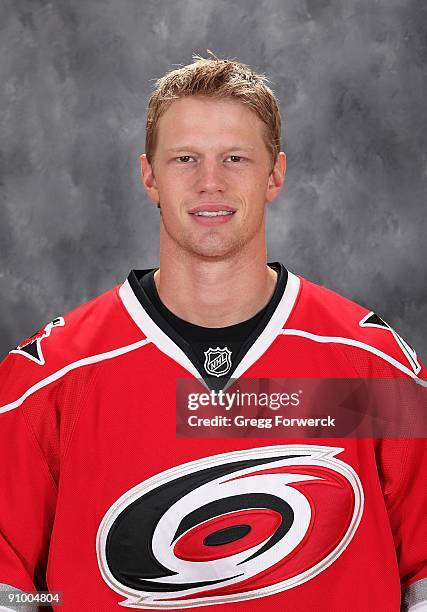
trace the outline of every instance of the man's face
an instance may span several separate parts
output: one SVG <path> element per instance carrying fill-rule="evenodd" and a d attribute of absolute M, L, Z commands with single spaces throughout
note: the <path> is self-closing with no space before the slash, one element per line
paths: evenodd
<path fill-rule="evenodd" d="M 265 126 L 255 113 L 236 100 L 219 100 L 198 96 L 193 96 L 175 100 L 160 119 L 157 128 L 157 143 L 151 167 L 144 155 L 141 159 L 144 185 L 150 198 L 161 205 L 161 219 L 165 229 L 164 240 L 171 241 L 187 252 L 205 258 L 227 258 L 239 251 L 246 245 L 259 244 L 256 239 L 264 236 L 265 203 L 274 200 L 282 187 L 285 169 L 285 156 L 281 152 L 272 172 L 272 162 L 264 140 Z"/>

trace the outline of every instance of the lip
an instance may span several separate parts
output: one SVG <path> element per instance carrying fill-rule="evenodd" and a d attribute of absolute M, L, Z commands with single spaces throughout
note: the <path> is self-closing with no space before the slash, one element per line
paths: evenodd
<path fill-rule="evenodd" d="M 235 212 L 236 209 L 226 204 L 222 203 L 207 203 L 195 207 L 189 210 L 189 214 L 193 214 L 199 212 L 211 212 L 226 211 Z"/>

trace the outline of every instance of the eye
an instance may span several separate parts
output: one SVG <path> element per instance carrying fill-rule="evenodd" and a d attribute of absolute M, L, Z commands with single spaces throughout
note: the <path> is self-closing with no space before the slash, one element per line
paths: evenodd
<path fill-rule="evenodd" d="M 239 162 L 243 160 L 243 157 L 238 155 L 229 155 L 227 159 L 231 160 L 231 162 L 235 163 Z"/>
<path fill-rule="evenodd" d="M 188 161 L 195 159 L 191 156 L 187 155 L 183 155 L 178 157 L 175 159 L 179 162 L 177 163 L 182 163 L 184 164 L 190 162 Z"/>

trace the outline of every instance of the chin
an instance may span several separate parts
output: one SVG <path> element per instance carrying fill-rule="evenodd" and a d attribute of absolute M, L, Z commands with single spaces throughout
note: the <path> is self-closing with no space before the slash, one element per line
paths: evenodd
<path fill-rule="evenodd" d="M 241 251 L 243 246 L 241 243 L 234 240 L 233 243 L 221 244 L 196 244 L 188 245 L 186 250 L 190 252 L 194 255 L 203 258 L 215 260 L 222 259 L 227 259 Z"/>
<path fill-rule="evenodd" d="M 179 238 L 175 235 L 174 239 L 181 249 L 185 251 L 190 255 L 198 258 L 215 260 L 228 259 L 234 256 L 243 250 L 246 245 L 250 242 L 251 236 L 244 234 L 237 237 L 235 233 L 227 237 L 216 232 L 210 233 L 203 236 L 197 235 L 192 232 L 188 234 L 183 233 Z"/>

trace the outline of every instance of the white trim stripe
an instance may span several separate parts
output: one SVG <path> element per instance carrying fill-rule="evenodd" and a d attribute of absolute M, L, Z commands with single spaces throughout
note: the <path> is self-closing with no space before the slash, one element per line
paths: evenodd
<path fill-rule="evenodd" d="M 288 270 L 287 284 L 281 299 L 265 328 L 249 349 L 234 371 L 231 378 L 224 387 L 224 390 L 228 388 L 236 378 L 240 378 L 245 371 L 249 369 L 267 350 L 276 338 L 281 334 L 282 330 L 288 319 L 298 296 L 301 280 L 295 275 Z"/>
<path fill-rule="evenodd" d="M 413 378 L 418 383 L 423 386 L 427 386 L 427 381 L 421 379 L 416 376 L 412 369 L 408 368 L 397 360 L 378 349 L 370 345 L 354 339 L 336 336 L 323 336 L 302 330 L 296 329 L 284 329 L 280 332 L 284 335 L 298 336 L 321 343 L 334 343 L 356 347 L 374 354 L 386 361 L 404 373 Z"/>
<path fill-rule="evenodd" d="M 169 356 L 194 376 L 200 379 L 201 375 L 191 361 L 178 345 L 155 323 L 145 310 L 135 295 L 128 280 L 126 280 L 119 289 L 119 295 L 126 309 L 133 320 L 138 326 L 147 338 L 149 338 L 161 351 Z M 207 387 L 206 382 L 200 381 Z"/>
<path fill-rule="evenodd" d="M 404 600 L 402 608 L 402 612 L 427 612 L 427 578 L 423 578 L 411 584 L 405 589 L 404 596 Z"/>
<path fill-rule="evenodd" d="M 54 382 L 65 375 L 69 372 L 75 369 L 99 362 L 104 360 L 111 359 L 137 349 L 149 343 L 151 340 L 146 339 L 109 351 L 84 358 L 71 363 L 32 386 L 19 398 L 15 401 L 0 407 L 0 414 L 14 409 L 21 405 L 28 397 L 42 388 Z"/>

